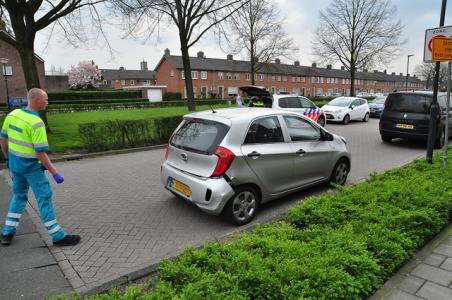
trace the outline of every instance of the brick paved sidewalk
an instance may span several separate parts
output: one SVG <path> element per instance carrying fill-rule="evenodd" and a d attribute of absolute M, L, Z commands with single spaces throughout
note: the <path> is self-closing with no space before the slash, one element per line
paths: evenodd
<path fill-rule="evenodd" d="M 381 287 L 369 300 L 377 300 L 381 299 L 390 300 L 412 300 L 420 299 L 437 300 L 448 300 L 452 299 L 452 223 L 447 227 L 436 237 L 417 253 L 415 257 L 406 264 Z"/>

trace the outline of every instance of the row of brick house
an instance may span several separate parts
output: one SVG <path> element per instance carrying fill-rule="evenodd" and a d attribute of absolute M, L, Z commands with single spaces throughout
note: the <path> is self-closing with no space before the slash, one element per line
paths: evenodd
<path fill-rule="evenodd" d="M 274 63 L 265 64 L 255 76 L 255 84 L 266 88 L 272 92 L 287 92 L 310 96 L 325 96 L 350 95 L 350 73 L 343 68 L 334 70 L 330 64 L 325 68 L 317 67 L 314 62 L 311 67 L 303 66 L 297 61 L 292 65 L 282 63 L 277 58 Z M 227 55 L 227 59 L 207 58 L 201 50 L 196 57 L 190 57 L 193 82 L 193 88 L 196 98 L 222 98 L 235 97 L 238 87 L 251 84 L 249 69 L 249 62 L 238 60 L 234 60 L 232 55 Z M 369 72 L 365 70 L 356 73 L 355 84 L 355 92 L 380 93 L 386 93 L 405 88 L 407 77 L 401 74 L 382 72 L 376 70 Z M 179 92 L 186 98 L 185 80 L 183 68 L 182 57 L 171 55 L 167 48 L 163 56 L 155 68 L 156 80 L 157 85 L 167 86 L 167 92 Z M 408 88 L 419 89 L 423 87 L 422 82 L 415 76 L 408 76 Z"/>

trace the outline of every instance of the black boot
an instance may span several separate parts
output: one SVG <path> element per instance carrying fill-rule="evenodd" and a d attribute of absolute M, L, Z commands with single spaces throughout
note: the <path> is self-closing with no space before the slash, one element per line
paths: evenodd
<path fill-rule="evenodd" d="M 14 235 L 14 233 L 8 233 L 10 234 L 6 235 L 1 234 L 1 244 L 5 246 L 9 246 L 12 242 Z"/>
<path fill-rule="evenodd" d="M 53 242 L 53 245 L 58 246 L 72 246 L 76 245 L 80 242 L 80 238 L 81 239 L 79 235 L 67 235 L 62 239 L 56 242 Z"/>

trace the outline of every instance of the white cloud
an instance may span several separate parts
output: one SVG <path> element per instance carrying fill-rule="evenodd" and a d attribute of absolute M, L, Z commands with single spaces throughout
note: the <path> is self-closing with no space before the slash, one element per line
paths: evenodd
<path fill-rule="evenodd" d="M 111 58 L 108 49 L 101 42 L 93 46 L 79 45 L 78 49 L 67 45 L 56 38 L 52 38 L 48 47 L 44 49 L 47 41 L 44 33 L 38 35 L 35 48 L 38 54 L 46 60 L 46 68 L 50 69 L 52 65 L 57 67 L 61 66 L 67 70 L 71 65 L 75 65 L 81 60 L 94 60 L 100 68 L 111 68 L 115 69 L 123 66 L 127 69 L 138 69 L 140 61 L 147 60 L 149 68 L 154 68 L 163 54 L 164 48 L 169 48 L 174 55 L 180 55 L 180 50 L 178 34 L 174 28 L 169 28 L 161 32 L 157 42 L 155 36 L 146 41 L 120 38 L 124 34 L 116 28 L 109 28 L 108 33 L 112 47 L 116 50 L 115 57 Z M 391 72 L 406 73 L 406 54 L 415 54 L 410 60 L 410 73 L 414 71 L 414 66 L 422 61 L 425 29 L 435 27 L 439 24 L 439 16 L 441 4 L 441 0 L 393 0 L 393 4 L 397 7 L 399 15 L 404 25 L 403 37 L 407 42 L 401 55 L 395 59 L 387 69 Z M 319 17 L 319 10 L 324 9 L 329 5 L 330 0 L 275 0 L 285 17 L 285 30 L 293 39 L 300 50 L 296 56 L 300 61 L 302 65 L 309 65 L 317 59 L 311 53 L 311 42 Z M 208 35 L 190 49 L 190 54 L 194 56 L 201 49 L 207 57 L 216 58 L 222 58 L 226 56 L 217 44 L 217 40 L 210 35 Z M 446 25 L 452 25 L 451 13 L 446 15 Z"/>

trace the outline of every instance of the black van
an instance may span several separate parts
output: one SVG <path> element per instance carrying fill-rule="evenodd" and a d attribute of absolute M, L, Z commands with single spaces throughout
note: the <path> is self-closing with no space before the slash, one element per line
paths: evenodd
<path fill-rule="evenodd" d="M 383 111 L 381 115 L 379 126 L 381 137 L 384 142 L 389 142 L 394 138 L 410 139 L 427 141 L 429 128 L 430 112 L 430 108 L 433 96 L 433 92 L 423 91 L 419 91 L 409 92 L 406 91 L 390 93 L 385 102 Z M 444 145 L 446 108 L 446 93 L 438 93 L 438 103 L 440 107 L 437 117 L 437 135 L 435 139 L 435 147 L 440 148 Z M 450 111 L 449 112 L 449 135 L 451 134 L 452 122 Z"/>

